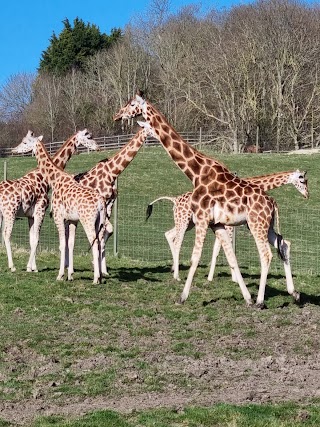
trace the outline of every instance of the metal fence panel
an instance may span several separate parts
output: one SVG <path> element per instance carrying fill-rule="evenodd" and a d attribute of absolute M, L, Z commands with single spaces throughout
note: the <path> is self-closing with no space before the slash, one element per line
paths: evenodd
<path fill-rule="evenodd" d="M 134 195 L 120 195 L 118 202 L 118 251 L 120 256 L 143 261 L 163 262 L 171 261 L 171 254 L 164 233 L 174 226 L 173 220 L 172 203 L 159 203 L 154 206 L 154 213 L 146 223 L 145 218 L 146 207 L 150 201 L 149 197 L 138 197 Z M 281 221 L 281 232 L 286 240 L 291 240 L 291 263 L 293 273 L 320 274 L 320 223 L 317 209 L 303 208 L 298 212 L 288 209 L 281 209 L 280 216 L 286 219 Z M 259 267 L 259 259 L 254 240 L 246 226 L 236 227 L 236 254 L 241 269 Z M 59 244 L 57 231 L 53 220 L 47 213 L 41 232 L 39 250 L 59 251 Z M 15 222 L 12 239 L 15 246 L 29 249 L 28 220 L 24 218 Z M 180 261 L 188 264 L 190 259 L 194 241 L 194 229 L 186 233 L 180 257 Z M 209 228 L 207 235 L 200 264 L 210 264 L 211 256 L 214 239 L 213 234 Z M 76 239 L 75 250 L 78 254 L 88 250 L 89 245 L 81 225 L 79 222 Z M 273 250 L 274 257 L 271 266 L 271 271 L 283 272 L 282 262 L 278 258 L 275 250 Z M 113 236 L 107 242 L 107 250 L 108 256 L 113 255 Z M 225 256 L 221 253 L 217 265 L 226 265 Z"/>

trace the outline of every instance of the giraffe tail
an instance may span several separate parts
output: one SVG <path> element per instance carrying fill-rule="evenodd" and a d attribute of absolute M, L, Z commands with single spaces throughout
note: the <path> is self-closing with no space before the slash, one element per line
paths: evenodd
<path fill-rule="evenodd" d="M 147 207 L 146 214 L 146 221 L 148 220 L 152 213 L 153 209 L 153 204 L 157 202 L 157 201 L 164 200 L 168 200 L 175 204 L 176 204 L 176 197 L 163 196 L 156 199 L 150 203 L 149 204 Z"/>
<path fill-rule="evenodd" d="M 276 225 L 277 233 L 276 231 L 277 237 L 277 252 L 280 259 L 284 262 L 288 260 L 287 249 L 287 245 L 286 245 L 282 235 L 280 233 L 279 211 L 277 205 L 275 202 L 274 207 L 274 216 L 276 221 Z"/>
<path fill-rule="evenodd" d="M 96 233 L 96 235 L 94 239 L 90 245 L 88 249 L 88 253 L 91 250 L 93 245 L 97 240 L 100 241 L 106 236 L 106 241 L 113 233 L 113 227 L 111 223 L 108 218 L 106 218 L 104 223 L 101 223 Z"/>
<path fill-rule="evenodd" d="M 88 249 L 88 253 L 91 250 L 94 244 L 98 239 L 99 241 L 99 236 L 101 231 L 102 231 L 103 228 L 105 228 L 105 224 L 100 224 L 98 231 L 97 230 L 96 235 L 94 239 L 90 245 Z"/>

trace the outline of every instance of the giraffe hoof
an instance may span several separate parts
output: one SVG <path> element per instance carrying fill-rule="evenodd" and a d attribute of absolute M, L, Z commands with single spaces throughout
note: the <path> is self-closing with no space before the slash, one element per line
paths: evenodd
<path fill-rule="evenodd" d="M 12 267 L 10 268 L 11 272 L 15 272 L 16 270 L 16 268 L 14 267 Z"/>
<path fill-rule="evenodd" d="M 181 280 L 179 276 L 178 277 L 174 277 L 174 281 L 175 280 L 180 282 Z"/>
<path fill-rule="evenodd" d="M 264 303 L 264 302 L 260 303 L 256 303 L 254 306 L 254 308 L 255 308 L 259 310 L 267 309 L 266 308 L 266 307 Z"/>
<path fill-rule="evenodd" d="M 178 299 L 175 303 L 175 305 L 183 305 L 185 302 L 185 300 L 180 297 L 179 300 Z"/>
<path fill-rule="evenodd" d="M 294 291 L 292 294 L 293 298 L 294 298 L 295 302 L 298 302 L 299 304 L 300 300 L 300 293 L 298 291 Z"/>
<path fill-rule="evenodd" d="M 246 301 L 246 306 L 248 307 L 252 307 L 253 306 L 253 302 L 251 299 Z"/>
<path fill-rule="evenodd" d="M 55 280 L 59 281 L 63 281 L 64 280 L 64 276 L 59 276 L 61 275 L 57 276 L 57 279 Z"/>
<path fill-rule="evenodd" d="M 27 267 L 27 272 L 32 272 L 32 271 L 31 267 Z"/>

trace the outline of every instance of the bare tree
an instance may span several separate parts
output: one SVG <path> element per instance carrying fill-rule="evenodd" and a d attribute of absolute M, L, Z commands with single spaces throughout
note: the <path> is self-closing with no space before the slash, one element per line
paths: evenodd
<path fill-rule="evenodd" d="M 28 111 L 28 115 L 31 122 L 36 123 L 37 127 L 43 127 L 46 131 L 48 128 L 52 142 L 55 138 L 62 135 L 55 131 L 58 128 L 61 110 L 62 100 L 61 102 L 62 88 L 62 83 L 61 78 L 52 74 L 44 74 L 39 75 L 34 86 L 34 102 Z"/>
<path fill-rule="evenodd" d="M 21 118 L 25 110 L 32 100 L 32 86 L 35 79 L 35 75 L 30 73 L 21 73 L 10 76 L 5 84 L 1 87 L 0 92 L 0 121 L 6 121 Z"/>

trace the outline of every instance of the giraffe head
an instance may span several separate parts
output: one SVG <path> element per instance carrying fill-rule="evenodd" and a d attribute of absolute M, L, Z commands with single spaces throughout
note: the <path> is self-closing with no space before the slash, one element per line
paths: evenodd
<path fill-rule="evenodd" d="M 21 142 L 18 146 L 13 148 L 12 151 L 13 154 L 21 154 L 29 152 L 34 150 L 35 145 L 38 139 L 42 140 L 43 136 L 42 135 L 38 137 L 35 136 L 33 131 L 29 130 L 28 129 L 27 135 L 23 138 Z"/>
<path fill-rule="evenodd" d="M 39 139 L 41 142 L 44 136 L 36 137 L 34 136 L 33 132 L 29 131 L 27 135 L 18 146 L 12 149 L 12 153 L 17 154 L 26 153 L 32 151 L 35 155 L 36 147 L 36 143 Z M 85 130 L 78 131 L 74 137 L 76 140 L 76 146 L 83 145 L 88 148 L 92 150 L 98 150 L 99 148 L 96 142 L 92 137 L 91 133 L 87 129 L 83 129 Z"/>
<path fill-rule="evenodd" d="M 129 119 L 137 116 L 142 114 L 144 117 L 146 110 L 146 102 L 141 91 L 138 91 L 136 95 L 128 101 L 126 105 L 119 110 L 113 117 L 113 121 L 117 121 L 121 119 Z"/>
<path fill-rule="evenodd" d="M 137 121 L 138 125 L 145 130 L 146 134 L 151 136 L 152 137 L 156 139 L 158 139 L 158 136 L 151 125 L 147 122 Z"/>
<path fill-rule="evenodd" d="M 86 129 L 83 130 L 79 131 L 78 131 L 76 135 L 76 144 L 77 146 L 82 145 L 92 150 L 99 150 L 99 148 L 96 142 L 92 137 L 91 133 Z"/>
<path fill-rule="evenodd" d="M 310 197 L 309 196 L 308 184 L 308 180 L 306 178 L 306 172 L 304 171 L 300 171 L 298 168 L 296 171 L 292 172 L 288 180 L 288 182 L 295 186 L 298 191 L 306 198 Z"/>

